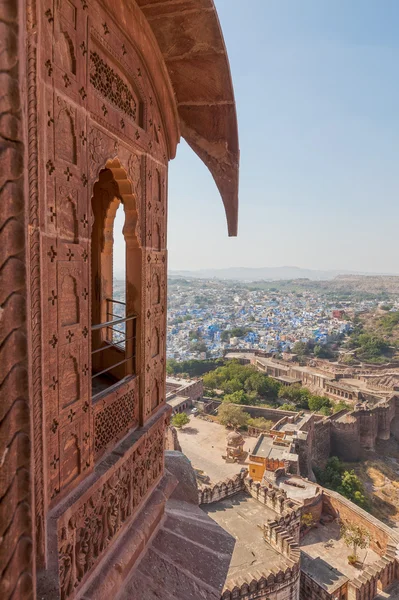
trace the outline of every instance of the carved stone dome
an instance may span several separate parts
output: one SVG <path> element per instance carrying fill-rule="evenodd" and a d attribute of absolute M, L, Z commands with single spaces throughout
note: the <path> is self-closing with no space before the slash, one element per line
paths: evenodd
<path fill-rule="evenodd" d="M 233 431 L 228 434 L 226 439 L 227 443 L 228 446 L 237 447 L 238 447 L 244 444 L 244 439 L 241 434 L 237 431 Z"/>

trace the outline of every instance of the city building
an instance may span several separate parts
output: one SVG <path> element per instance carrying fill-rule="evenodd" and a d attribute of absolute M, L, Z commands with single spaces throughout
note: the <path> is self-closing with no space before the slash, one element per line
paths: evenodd
<path fill-rule="evenodd" d="M 167 376 L 166 381 L 166 402 L 172 409 L 172 414 L 184 411 L 191 407 L 193 407 L 196 402 L 201 402 L 203 395 L 203 384 L 202 379 L 195 380 L 175 379 Z"/>
<path fill-rule="evenodd" d="M 306 365 L 301 365 L 291 360 L 275 358 L 272 354 L 259 350 L 250 349 L 226 353 L 226 359 L 234 359 L 247 364 L 252 364 L 265 374 L 275 379 L 284 385 L 291 385 L 298 384 L 309 389 L 316 394 L 324 395 L 336 401 L 343 401 L 354 405 L 360 402 L 368 402 L 372 404 L 389 399 L 399 388 L 399 368 L 382 365 L 368 365 L 351 367 L 321 359 L 308 359 Z"/>

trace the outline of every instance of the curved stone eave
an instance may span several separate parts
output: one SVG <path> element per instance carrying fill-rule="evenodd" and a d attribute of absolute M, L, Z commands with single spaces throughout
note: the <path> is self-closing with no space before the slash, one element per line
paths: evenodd
<path fill-rule="evenodd" d="M 222 151 L 223 156 L 215 156 L 212 151 L 213 147 L 209 143 L 207 139 L 198 135 L 186 122 L 180 119 L 180 124 L 182 136 L 207 167 L 211 173 L 217 186 L 224 205 L 226 216 L 228 232 L 228 236 L 237 236 L 238 222 L 238 177 L 239 173 L 238 156 L 231 156 L 226 151 Z M 224 141 L 222 140 L 216 145 L 224 146 Z"/>
<path fill-rule="evenodd" d="M 226 213 L 229 236 L 237 236 L 239 159 L 238 131 L 234 95 L 228 59 L 220 25 L 213 0 L 136 0 L 148 21 L 159 44 L 175 94 L 182 136 L 201 159 L 211 172 L 221 195 Z"/>

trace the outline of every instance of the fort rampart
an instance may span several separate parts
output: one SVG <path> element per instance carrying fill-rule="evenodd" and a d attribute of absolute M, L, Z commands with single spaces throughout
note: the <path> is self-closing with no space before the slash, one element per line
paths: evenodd
<path fill-rule="evenodd" d="M 364 405 L 357 406 L 354 411 L 341 411 L 320 421 L 316 421 L 314 425 L 312 456 L 312 463 L 320 467 L 324 466 L 329 456 L 335 455 L 344 460 L 360 460 L 362 448 L 371 450 L 375 449 L 377 440 L 388 440 L 391 435 L 399 439 L 399 397 L 393 395 L 390 399 L 382 401 L 370 408 Z"/>
<path fill-rule="evenodd" d="M 244 480 L 248 471 L 244 471 L 231 478 L 229 478 L 217 483 L 211 487 L 205 487 L 198 490 L 199 501 L 199 505 L 210 504 L 231 496 L 241 491 L 245 490 L 245 485 Z"/>

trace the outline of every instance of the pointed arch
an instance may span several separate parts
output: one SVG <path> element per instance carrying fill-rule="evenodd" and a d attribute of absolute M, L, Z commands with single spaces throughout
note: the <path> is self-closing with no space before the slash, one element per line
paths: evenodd
<path fill-rule="evenodd" d="M 136 198 L 132 184 L 118 157 L 106 161 L 104 168 L 99 171 L 98 177 L 93 187 L 92 203 L 91 262 L 92 284 L 92 324 L 93 328 L 92 341 L 93 359 L 92 363 L 93 373 L 93 389 L 95 393 L 99 388 L 97 377 L 104 378 L 98 374 L 106 370 L 110 386 L 125 377 L 134 374 L 136 362 L 135 343 L 140 330 L 142 268 L 141 259 L 142 255 L 138 212 Z M 113 281 L 113 265 L 114 225 L 116 213 L 122 204 L 125 217 L 123 235 L 126 246 L 125 280 L 126 284 L 125 298 L 114 296 Z M 116 325 L 110 325 L 99 328 L 101 324 L 116 320 L 117 316 L 127 320 Z M 119 314 L 116 307 L 122 310 L 123 314 Z M 115 327 L 119 332 L 116 336 Z"/>

